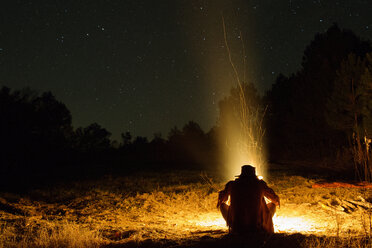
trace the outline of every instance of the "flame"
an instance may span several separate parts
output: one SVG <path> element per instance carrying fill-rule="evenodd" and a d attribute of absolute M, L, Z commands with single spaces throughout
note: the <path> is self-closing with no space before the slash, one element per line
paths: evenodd
<path fill-rule="evenodd" d="M 309 219 L 304 217 L 292 216 L 275 216 L 273 217 L 274 229 L 276 233 L 302 233 L 307 234 L 316 233 L 320 231 L 316 229 L 317 223 Z M 226 223 L 222 216 L 216 216 L 216 214 L 205 214 L 198 219 L 191 222 L 201 227 L 205 227 L 211 229 L 222 229 L 227 230 Z"/>
<path fill-rule="evenodd" d="M 319 233 L 318 227 L 319 225 L 315 219 L 308 218 L 303 216 L 289 215 L 283 215 L 283 208 L 279 213 L 279 216 L 276 212 L 273 217 L 274 231 L 277 233 L 305 233 L 303 234 Z M 226 229 L 226 223 L 225 221 L 219 212 L 218 213 L 214 212 L 200 216 L 200 219 L 194 221 L 195 224 L 202 227 Z M 229 194 L 227 201 L 224 203 L 230 206 L 231 200 Z M 266 203 L 272 202 L 268 198 L 264 197 Z"/>
<path fill-rule="evenodd" d="M 292 216 L 278 216 L 274 215 L 273 219 L 274 227 L 275 232 L 284 233 L 313 233 L 317 232 L 316 223 L 304 217 Z"/>
<path fill-rule="evenodd" d="M 230 206 L 231 200 L 230 201 L 230 196 L 229 194 L 227 201 L 224 203 L 229 206 Z"/>
<path fill-rule="evenodd" d="M 304 217 L 292 216 L 280 216 L 274 215 L 273 219 L 274 227 L 274 231 L 277 233 L 302 233 L 307 234 L 316 233 L 320 231 L 316 228 L 317 224 L 316 222 Z M 205 214 L 198 219 L 191 222 L 201 227 L 205 227 L 211 229 L 222 229 L 227 230 L 226 223 L 222 216 L 216 216 L 216 214 Z"/>

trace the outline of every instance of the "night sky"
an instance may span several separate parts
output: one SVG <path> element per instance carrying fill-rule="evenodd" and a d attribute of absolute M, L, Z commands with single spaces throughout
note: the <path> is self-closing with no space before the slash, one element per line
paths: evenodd
<path fill-rule="evenodd" d="M 181 127 L 190 120 L 197 121 L 206 132 L 217 122 L 218 103 L 235 83 L 223 39 L 222 14 L 225 20 L 233 57 L 240 71 L 243 71 L 242 39 L 246 52 L 246 77 L 248 81 L 254 82 L 261 93 L 270 88 L 279 72 L 288 75 L 299 69 L 304 49 L 318 32 L 324 32 L 336 21 L 341 28 L 351 29 L 364 39 L 372 39 L 372 0 L 294 0 L 290 1 L 280 0 L 206 0 L 202 1 L 182 0 L 84 1 L 10 1 L 3 1 L 0 7 L 0 86 L 7 86 L 13 89 L 29 87 L 40 92 L 50 91 L 69 108 L 72 114 L 74 128 L 96 122 L 112 133 L 112 138 L 119 139 L 121 132 L 129 131 L 135 136 L 146 136 L 151 139 L 154 132 L 161 132 L 164 138 L 173 126 Z"/>

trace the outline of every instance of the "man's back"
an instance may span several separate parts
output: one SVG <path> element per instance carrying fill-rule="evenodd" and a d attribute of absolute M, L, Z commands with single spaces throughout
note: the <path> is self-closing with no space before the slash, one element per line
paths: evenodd
<path fill-rule="evenodd" d="M 240 233 L 262 231 L 272 233 L 274 232 L 272 218 L 275 211 L 275 205 L 279 205 L 279 198 L 272 189 L 268 187 L 266 183 L 262 180 L 259 180 L 254 174 L 250 176 L 241 176 L 235 180 L 227 183 L 224 190 L 220 192 L 218 205 L 231 231 L 235 233 Z M 230 195 L 230 206 L 224 204 Z M 266 204 L 264 197 L 265 196 L 273 203 Z"/>
<path fill-rule="evenodd" d="M 252 180 L 236 179 L 232 185 L 231 192 L 231 207 L 229 213 L 229 218 L 231 218 L 232 230 L 249 231 L 254 231 L 262 229 L 261 223 L 263 207 L 262 201 L 263 197 L 263 189 L 262 185 L 259 180 L 256 179 Z"/>

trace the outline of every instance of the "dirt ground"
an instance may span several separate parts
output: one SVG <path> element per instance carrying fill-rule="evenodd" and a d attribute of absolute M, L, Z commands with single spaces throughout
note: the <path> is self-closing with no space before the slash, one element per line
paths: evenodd
<path fill-rule="evenodd" d="M 0 193 L 0 247 L 184 247 L 245 247 L 249 244 L 254 247 L 371 247 L 371 205 L 372 199 L 371 190 L 359 188 L 313 188 L 312 186 L 323 179 L 313 175 L 307 177 L 296 175 L 277 165 L 270 173 L 266 181 L 277 192 L 281 199 L 281 206 L 274 217 L 275 235 L 249 234 L 242 236 L 229 235 L 228 230 L 216 206 L 218 191 L 223 189 L 224 182 L 215 175 L 196 171 L 152 172 L 132 174 L 125 177 L 107 177 L 103 179 L 71 183 L 46 189 L 33 190 L 25 194 L 20 194 L 5 192 Z"/>

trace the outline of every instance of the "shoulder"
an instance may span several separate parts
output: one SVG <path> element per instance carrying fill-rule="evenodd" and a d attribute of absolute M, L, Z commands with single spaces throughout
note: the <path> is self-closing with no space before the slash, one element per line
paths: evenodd
<path fill-rule="evenodd" d="M 234 186 L 235 182 L 236 181 L 230 181 L 226 183 L 225 188 L 229 188 L 232 187 L 233 184 Z"/>
<path fill-rule="evenodd" d="M 262 179 L 258 179 L 258 183 L 262 186 L 264 187 L 268 187 L 267 183 L 263 180 Z"/>
<path fill-rule="evenodd" d="M 230 181 L 226 183 L 226 187 L 228 185 L 231 185 L 235 183 L 235 181 Z"/>

